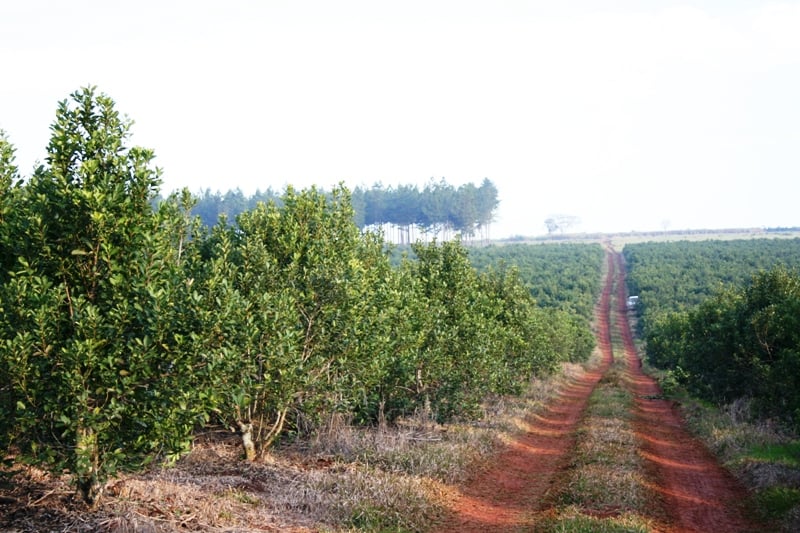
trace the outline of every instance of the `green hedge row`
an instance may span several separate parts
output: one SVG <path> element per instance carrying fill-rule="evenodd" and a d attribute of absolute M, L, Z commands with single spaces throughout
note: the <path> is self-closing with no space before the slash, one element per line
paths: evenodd
<path fill-rule="evenodd" d="M 655 366 L 670 370 L 675 378 L 700 397 L 722 404 L 744 397 L 754 399 L 763 416 L 776 417 L 798 428 L 800 423 L 800 277 L 796 269 L 800 263 L 800 240 L 755 240 L 627 245 L 624 250 L 629 270 L 629 293 L 639 295 L 642 332 L 649 361 Z"/>

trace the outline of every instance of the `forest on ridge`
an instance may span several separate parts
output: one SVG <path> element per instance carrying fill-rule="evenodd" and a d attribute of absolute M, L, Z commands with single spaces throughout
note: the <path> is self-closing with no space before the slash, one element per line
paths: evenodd
<path fill-rule="evenodd" d="M 436 181 L 432 180 L 421 189 L 414 185 L 385 186 L 378 182 L 369 188 L 357 186 L 349 193 L 355 224 L 362 230 L 382 230 L 385 238 L 399 244 L 410 244 L 418 240 L 448 240 L 457 235 L 468 241 L 478 236 L 482 239 L 488 238 L 491 224 L 499 204 L 497 187 L 487 178 L 479 186 L 469 183 L 456 187 L 443 179 Z M 240 189 L 212 192 L 208 188 L 199 194 L 191 212 L 199 217 L 204 225 L 211 227 L 223 216 L 232 224 L 242 212 L 254 209 L 258 203 L 281 202 L 281 193 L 268 188 L 264 191 L 259 190 L 247 197 Z"/>

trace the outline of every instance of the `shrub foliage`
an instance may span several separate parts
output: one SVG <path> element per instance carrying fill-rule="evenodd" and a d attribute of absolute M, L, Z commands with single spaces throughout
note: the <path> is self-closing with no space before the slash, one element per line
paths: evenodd
<path fill-rule="evenodd" d="M 722 404 L 741 398 L 752 398 L 764 416 L 778 417 L 796 426 L 800 421 L 800 275 L 793 267 L 800 264 L 800 247 L 797 240 L 754 240 L 731 243 L 669 244 L 625 247 L 631 268 L 631 291 L 640 291 L 644 325 L 643 330 L 649 360 L 656 366 L 671 370 L 673 376 L 701 397 Z M 681 250 L 693 252 L 679 260 Z"/>
<path fill-rule="evenodd" d="M 565 310 L 554 313 L 538 307 L 517 269 L 503 264 L 477 272 L 459 241 L 414 245 L 415 257 L 393 266 L 381 235 L 361 231 L 355 223 L 350 193 L 342 186 L 328 192 L 287 188 L 282 196 L 209 227 L 190 215 L 194 200 L 187 191 L 154 203 L 160 182 L 152 150 L 128 146 L 131 122 L 116 111 L 112 99 L 86 87 L 59 104 L 45 162 L 23 181 L 14 164 L 14 146 L 0 133 L 0 436 L 0 445 L 20 458 L 71 473 L 82 498 L 91 503 L 100 495 L 104 481 L 118 469 L 137 469 L 154 460 L 178 456 L 189 447 L 194 430 L 210 423 L 224 424 L 240 432 L 248 459 L 258 458 L 281 435 L 307 431 L 337 412 L 366 425 L 421 411 L 443 420 L 473 414 L 487 395 L 520 392 L 532 378 L 550 370 L 560 361 L 585 358 L 593 347 L 586 320 Z"/>

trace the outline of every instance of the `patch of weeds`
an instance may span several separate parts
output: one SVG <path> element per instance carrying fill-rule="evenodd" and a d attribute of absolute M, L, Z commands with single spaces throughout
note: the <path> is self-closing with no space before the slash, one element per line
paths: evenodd
<path fill-rule="evenodd" d="M 378 463 L 384 470 L 413 475 L 424 475 L 440 481 L 449 482 L 455 481 L 462 477 L 467 468 L 477 457 L 469 452 L 469 448 L 464 448 L 453 442 L 450 446 L 444 444 L 430 445 L 423 445 L 394 451 L 385 454 Z"/>
<path fill-rule="evenodd" d="M 228 497 L 237 502 L 249 505 L 257 505 L 261 503 L 261 500 L 257 497 L 247 492 L 241 490 L 235 489 L 231 489 L 227 494 Z"/>
<path fill-rule="evenodd" d="M 373 469 L 353 468 L 338 472 L 317 472 L 312 474 L 311 488 L 317 495 L 316 507 L 322 512 L 324 522 L 355 528 L 360 531 L 420 531 L 441 515 L 442 509 L 431 496 L 431 490 L 428 484 L 418 478 L 396 475 Z"/>
<path fill-rule="evenodd" d="M 630 412 L 633 401 L 632 394 L 624 388 L 622 375 L 616 365 L 591 395 L 586 413 L 576 436 L 576 447 L 573 463 L 563 479 L 555 500 L 561 505 L 571 506 L 598 514 L 641 511 L 647 506 L 648 494 L 643 482 L 641 472 L 641 459 L 637 452 L 638 444 L 630 423 Z M 597 525 L 585 518 L 575 517 L 577 524 L 587 523 Z"/>
<path fill-rule="evenodd" d="M 800 504 L 800 489 L 783 487 L 771 487 L 756 494 L 755 499 L 760 512 L 765 518 L 770 520 L 783 518 L 791 510 Z"/>
<path fill-rule="evenodd" d="M 589 412 L 590 416 L 621 419 L 630 419 L 630 407 L 632 400 L 631 394 L 627 391 L 616 386 L 603 386 L 598 388 L 590 398 L 589 403 Z"/>
<path fill-rule="evenodd" d="M 380 429 L 370 428 L 357 428 L 345 423 L 330 425 L 319 432 L 310 444 L 309 453 L 316 455 L 331 458 L 346 464 L 358 464 L 400 474 L 424 476 L 444 482 L 456 482 L 468 475 L 468 466 L 488 456 L 497 449 L 496 432 L 489 429 L 451 424 L 446 427 L 432 424 L 424 420 L 408 419 L 395 426 Z"/>
<path fill-rule="evenodd" d="M 625 363 L 620 360 L 615 360 L 612 365 L 602 376 L 598 384 L 600 386 L 607 386 L 618 387 L 624 382 L 625 368 Z"/>
<path fill-rule="evenodd" d="M 561 503 L 578 505 L 582 508 L 597 512 L 605 512 L 618 509 L 634 510 L 643 508 L 647 502 L 642 489 L 642 481 L 636 471 L 627 468 L 616 469 L 611 465 L 583 465 L 573 473 L 561 497 Z"/>
<path fill-rule="evenodd" d="M 377 532 L 394 532 L 401 533 L 418 531 L 418 529 L 402 524 L 403 520 L 399 517 L 395 515 L 387 515 L 386 510 L 368 505 L 363 505 L 353 510 L 353 514 L 347 522 L 353 528 L 358 531 Z"/>
<path fill-rule="evenodd" d="M 746 454 L 747 458 L 774 463 L 796 468 L 800 467 L 800 440 L 783 444 L 772 444 L 757 446 L 750 449 Z"/>
<path fill-rule="evenodd" d="M 790 439 L 783 430 L 771 421 L 758 419 L 751 413 L 751 402 L 743 398 L 721 408 L 699 400 L 687 398 L 682 402 L 682 409 L 690 430 L 702 440 L 723 463 L 731 465 L 748 456 L 751 450 L 778 444 L 785 444 Z"/>
<path fill-rule="evenodd" d="M 648 521 L 637 515 L 626 514 L 612 517 L 595 517 L 582 514 L 575 506 L 561 510 L 556 516 L 544 519 L 537 526 L 536 531 L 551 533 L 648 533 L 653 530 L 653 525 Z"/>

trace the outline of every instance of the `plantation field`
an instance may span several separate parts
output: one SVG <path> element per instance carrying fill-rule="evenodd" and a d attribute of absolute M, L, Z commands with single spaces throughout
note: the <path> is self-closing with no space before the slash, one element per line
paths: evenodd
<path fill-rule="evenodd" d="M 630 293 L 639 295 L 639 313 L 644 327 L 657 315 L 696 306 L 714 293 L 727 286 L 740 285 L 748 281 L 753 274 L 780 265 L 792 268 L 800 267 L 800 238 L 783 238 L 779 239 L 751 239 L 692 241 L 678 241 L 666 243 L 653 242 L 628 244 L 623 251 L 629 271 L 628 286 Z"/>
<path fill-rule="evenodd" d="M 191 214 L 197 200 L 186 190 L 157 201 L 160 179 L 153 150 L 129 145 L 133 121 L 118 112 L 112 99 L 88 86 L 58 104 L 44 163 L 29 176 L 20 176 L 11 142 L 0 132 L 0 468 L 0 529 L 91 531 L 281 530 L 286 531 L 479 531 L 589 523 L 614 530 L 685 530 L 698 513 L 733 530 L 758 529 L 736 502 L 745 500 L 741 488 L 696 448 L 650 378 L 642 374 L 625 313 L 626 290 L 638 291 L 647 358 L 664 369 L 665 382 L 715 402 L 736 401 L 790 428 L 800 417 L 800 282 L 791 267 L 800 255 L 800 238 L 625 244 L 625 261 L 609 242 L 635 235 L 598 236 L 597 242 L 545 242 L 466 247 L 459 239 L 413 243 L 395 259 L 382 234 L 358 227 L 351 191 L 287 188 L 280 196 L 210 226 Z M 487 182 L 483 214 L 444 227 L 471 236 L 492 219 L 494 188 Z M 793 442 L 769 442 L 752 452 L 764 458 L 793 454 Z M 793 486 L 787 493 L 760 493 L 773 508 L 792 502 Z M 674 449 L 693 459 L 690 474 L 676 472 Z M 644 438 L 660 428 L 647 416 L 655 411 L 668 427 L 655 444 Z M 716 294 L 712 289 L 718 279 L 731 287 Z M 617 465 L 625 463 L 623 478 L 615 477 Z M 611 437 L 597 446 L 607 425 Z"/>
<path fill-rule="evenodd" d="M 590 321 L 601 286 L 601 278 L 597 275 L 602 269 L 604 254 L 602 247 L 598 244 L 564 243 L 549 243 L 540 245 L 520 244 L 511 244 L 500 246 L 473 247 L 469 249 L 470 260 L 473 266 L 480 271 L 486 271 L 503 264 L 511 265 L 518 271 L 521 281 L 525 284 L 540 307 L 570 311 Z"/>
<path fill-rule="evenodd" d="M 341 185 L 331 190 L 286 188 L 280 197 L 208 227 L 191 214 L 196 200 L 187 189 L 156 202 L 161 181 L 153 150 L 130 145 L 132 121 L 117 111 L 113 99 L 87 86 L 58 104 L 45 161 L 31 176 L 20 176 L 11 142 L 0 132 L 0 435 L 4 460 L 0 504 L 15 506 L 8 527 L 25 518 L 33 524 L 41 520 L 35 505 L 71 486 L 75 498 L 53 498 L 69 520 L 80 510 L 99 508 L 116 480 L 180 461 L 192 451 L 202 434 L 231 433 L 239 445 L 245 465 L 270 461 L 274 447 L 313 441 L 338 421 L 350 429 L 397 428 L 408 420 L 420 420 L 422 426 L 482 421 L 489 400 L 523 395 L 533 382 L 553 374 L 565 364 L 587 361 L 595 345 L 587 313 L 562 301 L 556 309 L 540 306 L 531 292 L 540 281 L 523 282 L 519 270 L 501 262 L 476 270 L 460 240 L 411 244 L 412 255 L 392 264 L 382 235 L 358 228 L 350 191 Z M 538 264 L 553 296 L 565 292 L 573 278 L 555 275 L 569 264 L 562 258 Z M 583 267 L 575 294 L 590 290 L 601 266 L 597 249 L 593 263 L 576 256 L 570 264 Z M 336 519 L 359 524 L 365 512 L 355 510 Z"/>
<path fill-rule="evenodd" d="M 651 231 L 645 232 L 634 231 L 619 233 L 584 233 L 530 237 L 518 237 L 494 242 L 499 245 L 519 243 L 532 244 L 549 244 L 561 242 L 565 243 L 602 244 L 607 243 L 612 245 L 617 250 L 623 250 L 626 245 L 647 242 L 702 241 L 767 239 L 787 239 L 800 238 L 800 228 L 732 228 L 730 229 Z"/>

